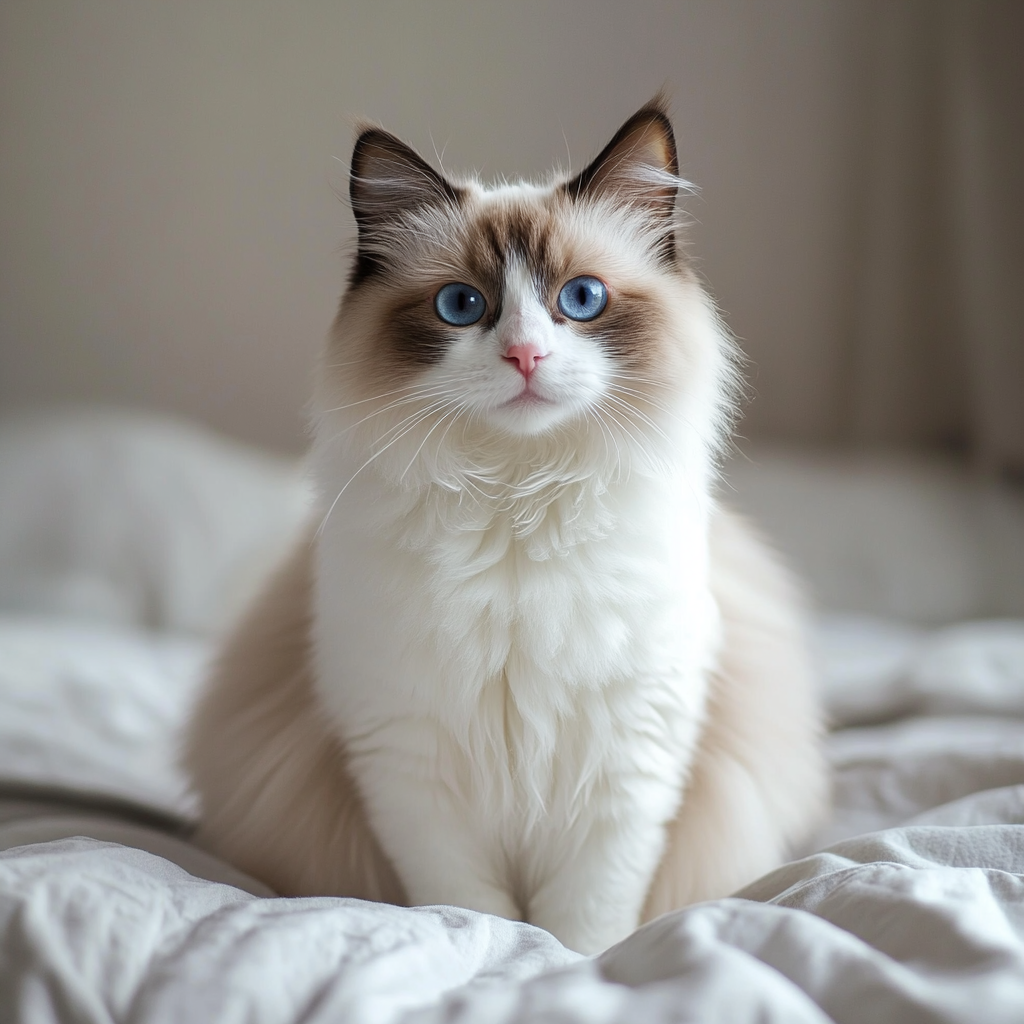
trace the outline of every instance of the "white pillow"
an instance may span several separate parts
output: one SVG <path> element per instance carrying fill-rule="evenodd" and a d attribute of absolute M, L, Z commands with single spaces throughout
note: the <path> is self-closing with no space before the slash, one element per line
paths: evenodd
<path fill-rule="evenodd" d="M 751 457 L 735 457 L 727 468 L 723 499 L 750 514 L 809 584 L 817 605 L 830 611 L 851 611 L 919 623 L 940 624 L 971 618 L 1024 616 L 1024 495 L 1016 488 L 978 479 L 957 463 L 911 455 L 866 455 L 820 454 L 754 447 Z"/>
<path fill-rule="evenodd" d="M 262 454 L 191 425 L 141 414 L 89 411 L 10 418 L 0 424 L 0 610 L 90 618 L 115 624 L 200 633 L 214 633 L 235 615 L 257 581 L 295 535 L 308 513 L 308 496 L 299 461 Z"/>

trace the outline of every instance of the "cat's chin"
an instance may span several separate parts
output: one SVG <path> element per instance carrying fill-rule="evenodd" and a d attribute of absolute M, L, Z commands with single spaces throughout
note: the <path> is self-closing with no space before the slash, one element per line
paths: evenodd
<path fill-rule="evenodd" d="M 546 398 L 533 394 L 525 393 L 508 402 L 488 410 L 487 417 L 490 422 L 504 431 L 519 436 L 531 436 L 544 433 L 567 420 L 574 410 L 562 402 Z"/>

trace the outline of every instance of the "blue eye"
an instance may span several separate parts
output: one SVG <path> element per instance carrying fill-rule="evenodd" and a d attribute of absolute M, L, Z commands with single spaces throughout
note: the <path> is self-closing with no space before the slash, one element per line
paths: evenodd
<path fill-rule="evenodd" d="M 447 323 L 457 326 L 468 326 L 480 320 L 485 311 L 486 305 L 483 295 L 477 290 L 468 285 L 459 283 L 451 283 L 441 288 L 435 298 L 435 309 L 440 319 Z"/>
<path fill-rule="evenodd" d="M 607 303 L 607 289 L 600 280 L 589 276 L 581 276 L 571 280 L 561 288 L 558 299 L 558 307 L 565 316 L 578 321 L 588 321 L 594 319 L 603 311 Z"/>

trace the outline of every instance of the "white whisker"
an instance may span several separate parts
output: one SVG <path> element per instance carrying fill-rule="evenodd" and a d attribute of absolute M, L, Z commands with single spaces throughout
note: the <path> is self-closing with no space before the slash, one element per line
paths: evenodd
<path fill-rule="evenodd" d="M 316 536 L 321 536 L 329 518 L 341 497 L 347 488 L 359 474 L 384 453 L 390 447 L 405 436 L 420 423 L 427 418 L 432 410 L 424 412 L 409 426 L 405 430 L 398 434 L 382 447 L 371 455 L 349 478 L 339 491 L 325 515 L 316 532 Z"/>
<path fill-rule="evenodd" d="M 628 414 L 633 417 L 633 422 L 638 418 L 654 430 L 674 447 L 676 446 L 672 438 L 665 432 L 663 428 L 656 423 L 648 416 L 634 406 L 613 394 L 607 394 L 606 399 L 613 402 Z"/>
<path fill-rule="evenodd" d="M 366 398 L 324 410 L 325 413 L 332 413 L 346 410 L 353 407 L 404 392 L 421 390 L 433 388 L 450 383 L 461 383 L 469 379 L 465 374 L 457 377 L 449 377 L 424 383 L 409 385 L 388 391 Z"/>
<path fill-rule="evenodd" d="M 451 393 L 451 389 L 441 386 L 431 389 L 424 389 L 424 391 L 395 400 L 382 408 L 371 413 L 337 433 L 335 437 L 340 437 L 371 419 L 383 414 L 424 399 L 434 399 Z"/>
<path fill-rule="evenodd" d="M 461 407 L 461 403 L 456 405 L 454 409 L 446 413 L 429 429 L 417 448 L 412 458 L 399 477 L 399 482 L 403 479 L 416 460 L 430 436 L 445 419 L 454 412 L 456 415 Z"/>

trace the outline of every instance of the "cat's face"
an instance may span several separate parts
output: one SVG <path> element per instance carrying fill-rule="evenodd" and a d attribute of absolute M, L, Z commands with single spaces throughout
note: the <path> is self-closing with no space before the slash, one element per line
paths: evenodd
<path fill-rule="evenodd" d="M 336 367 L 337 394 L 348 398 L 355 411 L 390 427 L 396 438 L 406 423 L 435 429 L 435 442 L 460 422 L 507 436 L 544 436 L 564 425 L 601 418 L 601 429 L 640 434 L 694 360 L 678 327 L 699 288 L 679 255 L 676 239 L 677 158 L 670 124 L 660 106 L 652 103 L 629 119 L 597 159 L 575 178 L 542 186 L 518 184 L 487 188 L 474 181 L 448 181 L 396 138 L 376 128 L 365 129 L 355 145 L 350 190 L 359 230 L 359 253 L 335 328 L 327 367 Z"/>

